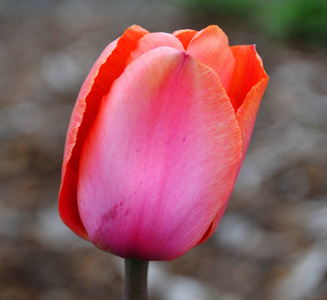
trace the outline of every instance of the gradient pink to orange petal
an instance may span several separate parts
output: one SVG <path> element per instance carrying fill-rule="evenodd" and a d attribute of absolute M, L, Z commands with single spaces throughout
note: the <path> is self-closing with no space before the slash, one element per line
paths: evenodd
<path fill-rule="evenodd" d="M 218 26 L 210 26 L 201 31 L 182 30 L 172 33 L 151 33 L 135 25 L 126 30 L 124 34 L 105 49 L 95 64 L 82 87 L 73 112 L 67 135 L 62 173 L 62 180 L 59 198 L 59 209 L 61 217 L 68 227 L 81 237 L 89 240 L 101 249 L 126 258 L 146 260 L 171 260 L 185 253 L 211 236 L 218 225 L 230 197 L 248 146 L 260 102 L 268 80 L 254 46 L 239 46 L 229 47 L 227 37 Z"/>

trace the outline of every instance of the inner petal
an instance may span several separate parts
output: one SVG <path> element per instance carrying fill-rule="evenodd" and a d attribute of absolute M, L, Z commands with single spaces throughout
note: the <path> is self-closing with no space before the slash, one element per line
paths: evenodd
<path fill-rule="evenodd" d="M 247 46 L 241 45 L 243 46 L 235 46 L 231 47 L 231 50 L 235 59 L 235 68 L 233 74 L 230 90 L 228 94 L 236 112 L 242 104 L 246 97 L 249 91 L 261 80 L 267 76 L 263 68 L 261 59 L 257 53 L 254 45 Z"/>
<path fill-rule="evenodd" d="M 155 33 L 150 33 L 141 38 L 138 43 L 136 49 L 132 52 L 131 53 L 128 59 L 127 64 L 131 63 L 131 62 L 150 50 L 160 47 L 164 47 L 164 46 L 173 48 L 181 50 L 185 50 L 180 40 L 173 35 L 168 33 L 157 32 Z"/>
<path fill-rule="evenodd" d="M 235 61 L 231 51 L 228 43 L 228 39 L 224 32 L 217 26 L 211 25 L 196 34 L 190 42 L 187 48 L 187 53 L 191 55 L 197 59 L 202 63 L 210 67 L 215 70 L 221 82 L 227 93 L 228 93 L 231 82 Z"/>

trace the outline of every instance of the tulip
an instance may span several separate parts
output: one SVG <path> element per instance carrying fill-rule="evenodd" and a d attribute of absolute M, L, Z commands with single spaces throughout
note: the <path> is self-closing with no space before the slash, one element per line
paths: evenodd
<path fill-rule="evenodd" d="M 170 260 L 175 259 L 209 238 L 215 230 L 225 210 L 247 150 L 259 105 L 268 81 L 261 59 L 253 46 L 229 46 L 227 37 L 218 26 L 210 26 L 198 32 L 194 30 L 180 30 L 173 33 L 151 33 L 135 25 L 128 28 L 122 36 L 108 45 L 93 66 L 80 91 L 70 121 L 65 146 L 59 202 L 59 210 L 63 222 L 79 236 L 92 242 L 96 247 L 127 259 L 144 260 Z"/>

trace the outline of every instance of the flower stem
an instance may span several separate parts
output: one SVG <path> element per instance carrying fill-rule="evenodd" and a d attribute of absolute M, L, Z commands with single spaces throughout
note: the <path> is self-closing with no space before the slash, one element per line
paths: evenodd
<path fill-rule="evenodd" d="M 147 289 L 147 281 L 148 265 L 148 261 L 142 261 L 127 259 L 125 259 L 125 277 L 124 286 L 125 296 L 125 300 L 148 300 Z"/>

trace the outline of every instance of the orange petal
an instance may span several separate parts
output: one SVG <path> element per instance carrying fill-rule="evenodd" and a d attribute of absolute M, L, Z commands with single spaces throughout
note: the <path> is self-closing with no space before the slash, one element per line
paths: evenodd
<path fill-rule="evenodd" d="M 173 32 L 173 35 L 177 37 L 181 42 L 182 43 L 185 50 L 187 50 L 189 43 L 197 32 L 196 30 L 184 29 L 186 30 L 180 30 Z"/>
<path fill-rule="evenodd" d="M 250 46 L 236 46 L 230 47 L 236 60 L 231 87 L 229 94 L 231 101 L 236 112 L 236 116 L 241 130 L 243 143 L 242 148 L 243 157 L 238 168 L 237 175 L 238 175 L 240 169 L 245 156 L 252 133 L 258 109 L 269 78 L 264 70 L 261 59 L 257 53 L 254 45 Z"/>
<path fill-rule="evenodd" d="M 236 112 L 242 104 L 245 98 L 248 93 L 258 82 L 267 77 L 262 65 L 262 60 L 258 55 L 255 49 L 255 44 L 250 46 L 235 46 L 231 47 L 231 50 L 235 59 L 235 68 L 233 74 L 232 82 L 230 90 L 228 93 L 234 108 Z"/>
<path fill-rule="evenodd" d="M 241 130 L 242 140 L 242 158 L 238 166 L 235 178 L 236 181 L 246 153 L 251 136 L 257 113 L 262 97 L 268 82 L 268 77 L 263 68 L 262 60 L 257 53 L 254 46 L 233 46 L 231 49 L 236 60 L 231 89 L 229 95 L 234 108 L 236 112 L 236 116 Z M 223 215 L 228 202 L 226 201 L 225 206 L 221 208 L 217 215 L 209 227 L 206 233 L 199 242 L 200 245 L 207 240 L 215 231 Z"/>
<path fill-rule="evenodd" d="M 71 118 L 67 134 L 62 171 L 62 177 L 61 186 L 59 194 L 59 209 L 60 215 L 64 223 L 74 231 L 75 233 L 83 238 L 88 239 L 87 234 L 79 216 L 77 205 L 76 193 L 78 174 L 78 170 L 81 152 L 83 145 L 96 116 L 103 96 L 108 93 L 114 80 L 119 77 L 124 70 L 128 56 L 135 48 L 139 39 L 149 32 L 138 26 L 135 25 L 128 28 L 120 38 L 107 46 L 98 59 L 92 68 L 83 85 L 78 96 Z"/>
<path fill-rule="evenodd" d="M 254 86 L 252 88 L 246 96 L 245 100 L 237 111 L 236 116 L 238 122 L 241 130 L 242 138 L 242 147 L 243 157 L 240 163 L 237 174 L 238 174 L 240 168 L 243 161 L 249 144 L 253 129 L 257 114 L 258 109 L 263 95 L 265 90 L 268 83 L 268 76 L 266 76 Z"/>
<path fill-rule="evenodd" d="M 224 32 L 217 26 L 211 25 L 194 35 L 187 48 L 187 53 L 191 55 L 197 59 L 202 63 L 210 67 L 215 70 L 219 77 L 221 82 L 227 93 L 228 93 L 231 82 L 235 61 L 231 51 L 228 43 L 228 39 Z"/>

